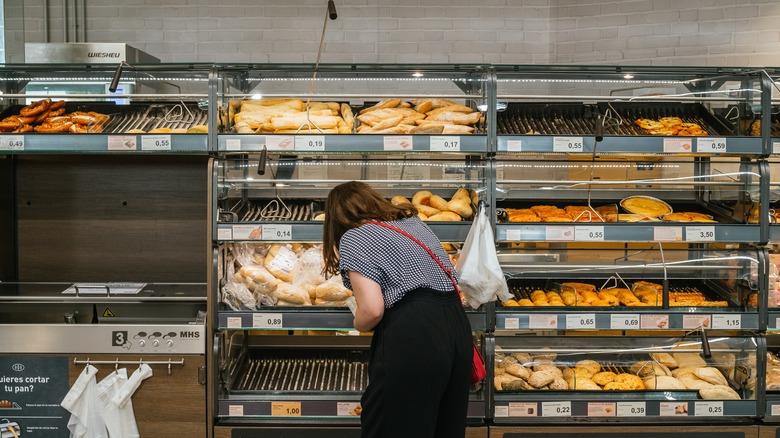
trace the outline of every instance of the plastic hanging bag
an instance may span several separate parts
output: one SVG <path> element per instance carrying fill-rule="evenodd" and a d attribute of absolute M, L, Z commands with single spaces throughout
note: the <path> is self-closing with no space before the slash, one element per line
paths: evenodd
<path fill-rule="evenodd" d="M 469 305 L 473 308 L 477 308 L 481 305 L 494 300 L 498 297 L 501 301 L 506 301 L 513 297 L 509 293 L 507 284 L 497 257 L 492 228 L 485 210 L 481 208 L 473 222 L 457 263 L 455 267 L 459 277 L 458 283 L 461 290 L 465 296 Z"/>

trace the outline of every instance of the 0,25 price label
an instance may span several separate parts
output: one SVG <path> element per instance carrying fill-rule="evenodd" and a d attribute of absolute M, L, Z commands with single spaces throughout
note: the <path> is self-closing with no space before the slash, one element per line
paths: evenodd
<path fill-rule="evenodd" d="M 572 414 L 570 401 L 564 401 L 560 402 L 542 402 L 542 417 L 570 417 Z"/>
<path fill-rule="evenodd" d="M 640 319 L 639 315 L 635 314 L 613 314 L 610 318 L 610 328 L 613 330 L 635 330 L 640 328 Z"/>
<path fill-rule="evenodd" d="M 24 145 L 25 143 L 24 136 L 20 135 L 11 135 L 9 136 L 3 136 L 0 140 L 0 150 L 24 150 Z"/>
<path fill-rule="evenodd" d="M 685 227 L 685 241 L 715 241 L 715 228 L 712 226 L 705 226 L 701 227 Z"/>
<path fill-rule="evenodd" d="M 695 414 L 697 417 L 706 416 L 724 416 L 724 407 L 722 401 L 706 401 L 702 402 L 695 402 Z"/>
<path fill-rule="evenodd" d="M 318 135 L 299 135 L 295 137 L 295 150 L 316 151 L 325 151 L 325 137 Z"/>
<path fill-rule="evenodd" d="M 595 314 L 571 314 L 566 316 L 566 329 L 595 329 L 596 327 Z"/>
<path fill-rule="evenodd" d="M 164 150 L 171 150 L 172 146 L 171 139 L 171 135 L 146 135 L 142 137 L 141 145 L 143 150 L 157 151 Z"/>
<path fill-rule="evenodd" d="M 252 328 L 283 328 L 283 314 L 279 313 L 254 313 L 252 320 Z"/>
<path fill-rule="evenodd" d="M 583 137 L 553 137 L 553 152 L 566 152 L 570 153 L 583 152 Z"/>
<path fill-rule="evenodd" d="M 604 241 L 604 226 L 576 226 L 575 229 L 575 241 Z"/>
<path fill-rule="evenodd" d="M 701 137 L 696 139 L 697 143 L 696 151 L 699 153 L 723 153 L 727 152 L 727 142 L 726 138 Z"/>
<path fill-rule="evenodd" d="M 288 240 L 292 239 L 292 225 L 262 225 L 262 236 L 264 240 Z"/>
<path fill-rule="evenodd" d="M 447 152 L 460 151 L 461 147 L 461 141 L 460 137 L 456 136 L 430 136 L 430 151 L 436 151 Z"/>

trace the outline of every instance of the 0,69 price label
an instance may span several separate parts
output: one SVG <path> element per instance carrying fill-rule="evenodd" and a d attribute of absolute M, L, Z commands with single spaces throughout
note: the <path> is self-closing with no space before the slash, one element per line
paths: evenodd
<path fill-rule="evenodd" d="M 695 414 L 697 417 L 704 416 L 724 416 L 724 407 L 722 401 L 707 401 L 703 402 L 695 402 Z"/>
<path fill-rule="evenodd" d="M 279 313 L 253 313 L 252 328 L 283 328 L 283 314 Z"/>
<path fill-rule="evenodd" d="M 171 139 L 171 135 L 146 135 L 142 137 L 142 150 L 171 150 L 172 146 Z"/>
<path fill-rule="evenodd" d="M 605 241 L 604 232 L 604 226 L 577 226 L 575 229 L 575 241 Z"/>
<path fill-rule="evenodd" d="M 699 153 L 723 153 L 727 152 L 727 143 L 726 138 L 719 138 L 703 137 L 697 139 L 697 144 L 696 151 Z"/>
<path fill-rule="evenodd" d="M 460 137 L 454 136 L 430 136 L 430 151 L 436 151 L 447 152 L 460 151 L 461 145 L 461 141 Z"/>
<path fill-rule="evenodd" d="M 595 329 L 596 327 L 595 314 L 570 314 L 566 316 L 566 329 Z"/>
<path fill-rule="evenodd" d="M 564 401 L 560 402 L 542 402 L 542 417 L 570 417 L 572 414 L 570 401 Z"/>
<path fill-rule="evenodd" d="M 295 150 L 316 151 L 325 151 L 325 137 L 320 135 L 299 135 L 295 137 Z"/>
<path fill-rule="evenodd" d="M 712 226 L 705 226 L 701 227 L 685 227 L 685 241 L 715 241 L 715 228 Z"/>
<path fill-rule="evenodd" d="M 566 152 L 570 153 L 583 152 L 583 137 L 553 137 L 553 152 Z"/>
<path fill-rule="evenodd" d="M 292 225 L 262 225 L 262 236 L 264 240 L 288 240 L 292 239 Z"/>
<path fill-rule="evenodd" d="M 13 135 L 9 136 L 3 136 L 0 140 L 0 150 L 24 150 L 24 146 L 25 142 L 24 140 L 24 136 L 20 135 Z"/>
<path fill-rule="evenodd" d="M 613 314 L 610 318 L 610 328 L 613 330 L 635 330 L 640 328 L 640 319 L 639 315 L 635 314 Z"/>

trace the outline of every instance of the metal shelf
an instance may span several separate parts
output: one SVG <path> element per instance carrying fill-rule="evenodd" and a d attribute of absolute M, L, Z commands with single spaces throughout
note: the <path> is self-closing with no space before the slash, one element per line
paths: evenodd
<path fill-rule="evenodd" d="M 208 136 L 203 134 L 174 134 L 152 135 L 124 134 L 0 134 L 0 153 L 26 153 L 31 152 L 54 153 L 183 153 L 205 153 L 209 152 L 208 141 Z"/>
<path fill-rule="evenodd" d="M 296 242 L 322 242 L 322 223 L 298 223 L 282 222 L 262 223 L 256 222 L 254 223 L 228 224 L 222 223 L 217 225 L 217 233 L 216 240 L 221 241 L 273 241 Z M 442 242 L 461 242 L 465 240 L 471 227 L 471 222 L 426 222 Z M 256 235 L 267 237 L 258 239 L 249 238 L 250 234 L 259 228 L 261 232 Z"/>
<path fill-rule="evenodd" d="M 643 153 L 650 154 L 699 154 L 707 156 L 726 155 L 760 155 L 762 151 L 762 142 L 760 137 L 689 137 L 629 136 L 605 136 L 603 140 L 596 145 L 595 136 L 565 136 L 519 135 L 513 136 L 499 135 L 497 139 L 497 153 L 547 153 L 592 154 L 595 146 L 598 153 L 631 154 Z"/>
<path fill-rule="evenodd" d="M 268 135 L 226 134 L 218 136 L 218 152 L 240 152 L 261 151 L 265 146 L 269 151 L 315 153 L 342 152 L 396 152 L 400 153 L 417 152 L 487 153 L 487 135 L 406 135 L 338 134 L 324 135 L 309 134 L 293 135 Z"/>
<path fill-rule="evenodd" d="M 692 242 L 698 243 L 717 242 L 760 242 L 760 226 L 756 224 L 720 224 L 690 223 L 654 222 L 652 224 L 646 223 L 593 223 L 573 225 L 569 224 L 497 224 L 496 241 L 529 241 L 594 242 Z M 780 235 L 780 226 L 776 232 Z"/>
<path fill-rule="evenodd" d="M 698 328 L 706 321 L 712 330 L 759 330 L 759 313 L 749 313 L 723 308 L 698 308 L 684 307 L 668 309 L 650 309 L 639 312 L 634 309 L 618 308 L 612 310 L 588 311 L 587 308 L 580 307 L 567 310 L 512 311 L 506 308 L 496 310 L 496 330 L 618 330 L 622 331 L 643 330 L 692 330 Z"/>

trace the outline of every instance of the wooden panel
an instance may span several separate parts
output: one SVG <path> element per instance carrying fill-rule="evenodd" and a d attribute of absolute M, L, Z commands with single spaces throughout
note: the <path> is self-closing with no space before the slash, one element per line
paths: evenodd
<path fill-rule="evenodd" d="M 172 365 L 172 373 L 168 376 L 167 365 L 151 365 L 154 375 L 143 382 L 132 398 L 135 415 L 141 437 L 207 437 L 206 387 L 198 383 L 198 368 L 205 364 L 205 356 L 142 356 L 146 360 L 178 360 L 184 357 L 185 365 Z M 73 384 L 86 365 L 73 365 L 74 357 L 70 357 L 69 383 Z M 97 375 L 98 381 L 114 370 L 113 365 L 94 365 L 99 371 Z M 90 360 L 116 360 L 118 356 L 90 356 Z M 139 361 L 139 356 L 119 356 L 118 360 Z M 126 365 L 130 375 L 138 366 Z M 85 360 L 87 356 L 77 356 L 81 360 Z"/>
<path fill-rule="evenodd" d="M 776 426 L 759 426 L 759 431 L 758 438 L 777 438 L 780 433 L 780 427 Z"/>
<path fill-rule="evenodd" d="M 744 438 L 758 438 L 758 426 L 754 425 L 736 426 L 700 426 L 664 424 L 649 426 L 628 426 L 622 425 L 606 426 L 579 424 L 575 425 L 566 425 L 558 427 L 490 427 L 490 438 L 512 438 L 521 436 L 529 438 L 546 435 L 569 436 L 583 436 L 583 434 L 597 434 L 604 437 L 620 437 L 633 436 L 637 438 L 642 438 L 643 433 L 663 434 L 667 438 L 682 438 L 691 437 L 693 433 L 700 433 L 704 436 L 710 436 L 717 437 L 717 433 L 744 433 Z"/>
<path fill-rule="evenodd" d="M 489 427 L 468 427 L 466 433 L 466 438 L 488 438 Z M 213 438 L 235 438 L 233 435 L 233 429 L 239 430 L 242 428 L 222 427 L 215 427 Z M 266 437 L 273 438 L 272 432 L 273 428 L 262 429 L 249 427 L 244 430 L 251 430 L 254 432 L 249 436 Z M 305 436 L 317 437 L 317 436 L 314 432 L 318 429 L 314 428 L 303 434 Z M 276 428 L 276 430 L 283 434 L 284 428 Z M 352 430 L 357 430 L 353 428 Z"/>

